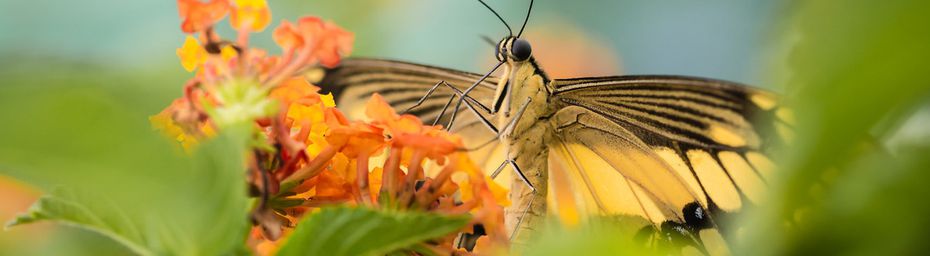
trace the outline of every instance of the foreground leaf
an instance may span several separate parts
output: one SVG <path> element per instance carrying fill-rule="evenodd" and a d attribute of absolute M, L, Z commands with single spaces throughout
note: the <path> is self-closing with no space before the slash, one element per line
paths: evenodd
<path fill-rule="evenodd" d="M 364 208 L 337 207 L 324 209 L 318 213 L 312 215 L 298 224 L 297 228 L 280 250 L 278 255 L 383 255 L 398 250 L 411 247 L 422 242 L 447 235 L 460 229 L 469 222 L 467 217 L 454 217 L 416 212 L 394 212 L 380 211 Z"/>
<path fill-rule="evenodd" d="M 515 247 L 519 255 L 620 255 L 668 255 L 669 253 L 660 254 L 658 250 L 666 248 L 656 248 L 650 249 L 645 246 L 646 242 L 634 238 L 642 229 L 651 225 L 647 220 L 636 217 L 617 216 L 612 218 L 593 218 L 588 222 L 578 227 L 568 228 L 562 226 L 556 222 L 549 223 L 542 231 L 539 237 L 529 244 Z"/>
<path fill-rule="evenodd" d="M 247 217 L 249 204 L 244 179 L 243 155 L 250 128 L 238 126 L 226 130 L 216 138 L 199 146 L 192 156 L 183 154 L 178 148 L 149 127 L 146 113 L 141 112 L 135 102 L 146 95 L 139 92 L 125 92 L 124 97 L 114 97 L 114 88 L 92 85 L 23 87 L 13 86 L 0 88 L 0 109 L 17 109 L 3 116 L 9 123 L 0 130 L 0 173 L 35 184 L 44 190 L 54 192 L 41 198 L 28 213 L 9 223 L 15 225 L 44 220 L 59 221 L 102 233 L 122 243 L 135 252 L 144 255 L 212 255 L 236 253 L 242 250 L 249 226 Z"/>
<path fill-rule="evenodd" d="M 926 103 L 930 90 L 926 62 L 930 57 L 930 33 L 926 33 L 926 24 L 930 24 L 930 1 L 891 1 L 887 2 L 826 0 L 822 1 L 796 1 L 791 35 L 798 39 L 793 48 L 790 64 L 791 75 L 788 87 L 797 119 L 795 143 L 785 150 L 785 156 L 778 161 L 782 167 L 777 178 L 770 183 L 772 195 L 760 208 L 752 209 L 737 226 L 746 234 L 737 243 L 736 255 L 795 255 L 799 254 L 862 255 L 898 255 L 919 254 L 926 251 L 925 230 L 930 209 L 922 200 L 928 189 L 924 182 L 929 179 L 926 143 L 920 148 L 897 149 L 901 154 L 889 156 L 880 140 L 893 134 L 897 126 L 907 120 L 914 109 Z"/>

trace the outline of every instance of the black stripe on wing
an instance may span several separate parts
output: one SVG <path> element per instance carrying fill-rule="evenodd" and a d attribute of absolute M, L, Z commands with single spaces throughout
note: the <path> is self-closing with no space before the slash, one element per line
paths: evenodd
<path fill-rule="evenodd" d="M 766 155 L 775 144 L 785 143 L 786 137 L 760 135 L 775 133 L 777 125 L 790 125 L 790 120 L 783 120 L 785 115 L 776 113 L 786 110 L 778 105 L 775 96 L 771 93 L 730 82 L 698 78 L 675 76 L 620 76 L 616 77 L 584 78 L 552 81 L 556 91 L 553 97 L 565 107 L 571 106 L 580 107 L 601 115 L 629 131 L 650 146 L 672 166 L 693 191 L 701 196 L 700 200 L 713 217 L 722 217 L 731 212 L 759 203 L 773 165 Z"/>
<path fill-rule="evenodd" d="M 774 101 L 774 94 L 735 83 L 709 79 L 679 76 L 617 76 L 613 77 L 584 78 L 557 80 L 552 82 L 556 90 L 553 96 L 561 104 L 579 106 L 608 117 L 615 122 L 637 134 L 641 139 L 654 146 L 669 146 L 669 142 L 674 141 L 690 147 L 733 151 L 760 150 L 766 151 L 773 144 L 781 142 L 760 136 L 774 131 L 775 121 L 775 107 L 766 105 L 763 101 Z"/>
<path fill-rule="evenodd" d="M 344 60 L 339 67 L 325 70 L 325 75 L 319 83 L 323 93 L 333 93 L 340 108 L 346 105 L 363 104 L 372 93 L 379 93 L 398 111 L 404 110 L 416 103 L 432 87 L 439 81 L 444 81 L 462 90 L 473 84 L 481 75 L 449 69 L 422 65 L 399 61 L 355 58 Z M 437 89 L 435 93 L 420 106 L 412 110 L 411 114 L 417 115 L 426 122 L 431 122 L 438 114 L 454 92 L 448 88 L 442 87 Z M 498 79 L 493 77 L 489 77 L 472 91 L 469 95 L 486 106 L 490 105 Z M 467 112 L 467 108 L 462 108 L 459 112 Z"/>

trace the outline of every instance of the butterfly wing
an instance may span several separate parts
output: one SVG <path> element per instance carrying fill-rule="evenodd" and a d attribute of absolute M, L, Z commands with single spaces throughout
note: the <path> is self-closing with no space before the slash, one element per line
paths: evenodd
<path fill-rule="evenodd" d="M 681 212 L 693 201 L 716 214 L 736 211 L 748 204 L 759 204 L 772 166 L 766 154 L 777 141 L 763 138 L 760 134 L 781 129 L 787 132 L 789 124 L 780 112 L 788 113 L 777 105 L 773 94 L 729 82 L 678 76 L 620 76 L 611 77 L 553 80 L 553 100 L 560 110 L 553 117 L 558 139 L 550 151 L 555 153 L 555 161 L 565 162 L 563 170 L 576 176 L 592 176 L 575 180 L 574 191 L 585 191 L 579 201 L 589 203 L 582 208 L 608 214 L 636 211 L 657 223 L 668 220 L 685 224 L 687 216 Z M 621 205 L 632 198 L 636 205 Z"/>
<path fill-rule="evenodd" d="M 722 238 L 710 219 L 699 215 L 707 208 L 698 208 L 700 196 L 690 189 L 675 163 L 671 163 L 634 134 L 605 117 L 576 106 L 569 106 L 560 110 L 551 119 L 556 126 L 557 135 L 550 146 L 549 157 L 549 210 L 565 223 L 575 223 L 583 221 L 586 216 L 606 216 L 629 225 L 643 225 L 636 237 L 647 245 L 665 245 L 681 248 L 683 255 L 727 255 Z M 683 253 L 688 250 L 694 250 L 699 253 Z"/>
<path fill-rule="evenodd" d="M 398 111 L 406 110 L 422 98 L 437 82 L 444 81 L 460 90 L 464 90 L 480 79 L 482 75 L 449 69 L 389 60 L 355 58 L 343 60 L 339 67 L 326 70 L 320 84 L 324 93 L 333 92 L 338 107 L 351 118 L 358 120 L 366 119 L 364 112 L 365 103 L 373 93 L 379 93 L 393 107 Z M 465 146 L 471 148 L 489 141 L 492 143 L 470 153 L 474 159 L 484 161 L 492 171 L 503 160 L 501 156 L 495 159 L 493 152 L 502 150 L 495 139 L 495 134 L 485 127 L 475 112 L 463 107 L 457 115 L 455 127 L 451 130 L 463 138 Z M 412 109 L 409 113 L 417 116 L 426 123 L 431 123 L 436 120 L 443 108 L 454 94 L 454 91 L 442 85 L 419 106 Z M 499 79 L 495 77 L 488 77 L 473 90 L 468 95 L 485 106 L 490 106 Z M 438 124 L 446 124 L 454 106 L 448 109 L 443 119 L 439 120 Z M 477 112 L 487 120 L 494 120 L 493 116 L 478 108 Z"/>

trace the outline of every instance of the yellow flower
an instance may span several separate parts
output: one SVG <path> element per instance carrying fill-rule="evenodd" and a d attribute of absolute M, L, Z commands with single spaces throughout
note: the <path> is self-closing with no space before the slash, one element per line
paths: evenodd
<path fill-rule="evenodd" d="M 187 129 L 175 120 L 174 116 L 182 112 L 188 111 L 189 107 L 188 102 L 183 99 L 177 99 L 168 108 L 157 114 L 149 117 L 149 121 L 155 129 L 160 131 L 177 142 L 180 143 L 184 150 L 190 150 L 201 138 L 206 137 L 208 138 L 214 136 L 216 132 L 210 123 L 204 122 L 199 122 L 194 124 L 190 124 Z"/>
<path fill-rule="evenodd" d="M 325 107 L 335 107 L 335 102 L 332 94 L 331 93 L 327 93 L 327 94 L 320 95 L 321 99 L 324 104 Z"/>
<path fill-rule="evenodd" d="M 221 49 L 220 54 L 221 57 L 224 62 L 228 62 L 229 61 L 235 57 L 238 56 L 238 52 L 235 49 L 235 48 L 230 45 L 226 45 Z"/>
<path fill-rule="evenodd" d="M 176 49 L 176 53 L 181 61 L 182 66 L 189 72 L 191 72 L 205 63 L 207 58 L 207 52 L 196 39 L 192 36 L 187 36 L 184 43 L 181 48 Z"/>
<path fill-rule="evenodd" d="M 264 30 L 269 25 L 271 18 L 271 14 L 269 9 L 265 0 L 236 0 L 234 10 L 230 18 L 230 22 L 234 28 L 257 32 Z"/>

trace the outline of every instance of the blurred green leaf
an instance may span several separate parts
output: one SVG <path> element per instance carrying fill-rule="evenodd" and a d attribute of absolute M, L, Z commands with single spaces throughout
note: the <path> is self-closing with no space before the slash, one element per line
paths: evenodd
<path fill-rule="evenodd" d="M 99 233 L 69 225 L 59 225 L 52 223 L 37 224 L 22 226 L 0 232 L 0 254 L 7 255 L 58 255 L 81 256 L 114 255 L 133 255 L 133 251 L 112 239 Z"/>
<path fill-rule="evenodd" d="M 889 131 L 885 130 L 873 131 L 880 122 L 898 123 L 910 112 L 894 110 L 913 108 L 930 95 L 930 81 L 926 80 L 926 60 L 930 59 L 930 33 L 926 33 L 926 24 L 930 24 L 930 3 L 919 1 L 896 1 L 890 2 L 825 0 L 798 2 L 796 30 L 801 39 L 795 48 L 790 60 L 793 76 L 788 88 L 797 117 L 797 145 L 792 146 L 789 157 L 791 174 L 786 192 L 789 197 L 798 197 L 820 173 L 831 167 L 840 167 L 861 156 L 861 144 L 867 143 Z M 803 200 L 794 203 L 802 204 Z"/>
<path fill-rule="evenodd" d="M 746 231 L 745 241 L 739 243 L 737 253 L 758 255 L 837 254 L 871 255 L 876 254 L 899 255 L 925 251 L 926 246 L 916 240 L 928 222 L 925 216 L 930 215 L 930 208 L 915 205 L 914 196 L 927 194 L 926 188 L 919 187 L 920 181 L 930 180 L 925 149 L 911 149 L 899 156 L 889 156 L 879 139 L 886 137 L 901 123 L 930 96 L 930 80 L 926 79 L 927 61 L 930 57 L 930 34 L 926 31 L 930 20 L 930 1 L 852 1 L 795 1 L 794 23 L 788 35 L 800 39 L 794 47 L 790 62 L 791 78 L 788 86 L 789 102 L 797 117 L 795 142 L 784 151 L 785 157 L 778 161 L 782 167 L 776 180 L 770 183 L 772 198 L 736 225 Z"/>
<path fill-rule="evenodd" d="M 32 183 L 53 193 L 40 199 L 28 214 L 16 220 L 13 224 L 44 220 L 61 221 L 100 232 L 122 242 L 138 254 L 212 255 L 242 252 L 249 225 L 248 220 L 249 200 L 246 196 L 243 161 L 245 147 L 251 126 L 232 126 L 215 138 L 200 145 L 193 155 L 187 155 L 148 125 L 147 115 L 135 104 L 147 95 L 141 90 L 77 83 L 70 86 L 47 86 L 13 85 L 0 88 L 0 109 L 12 110 L 4 114 L 5 124 L 0 130 L 0 173 Z"/>
<path fill-rule="evenodd" d="M 278 255 L 384 255 L 394 251 L 408 248 L 427 240 L 444 236 L 461 229 L 470 220 L 465 217 L 453 217 L 427 213 L 382 211 L 363 208 L 334 207 L 326 208 L 310 216 L 298 224 L 296 229 L 281 248 Z"/>
<path fill-rule="evenodd" d="M 540 237 L 517 250 L 525 250 L 520 254 L 539 256 L 554 255 L 661 255 L 656 251 L 647 250 L 644 245 L 636 242 L 635 235 L 644 227 L 648 227 L 652 224 L 645 219 L 633 217 L 617 217 L 617 219 L 593 219 L 588 223 L 580 227 L 568 228 L 558 224 L 556 220 L 545 228 Z"/>
<path fill-rule="evenodd" d="M 787 254 L 836 254 L 859 255 L 920 255 L 930 250 L 930 244 L 926 243 L 927 229 L 930 225 L 930 204 L 923 202 L 921 196 L 930 194 L 930 187 L 926 183 L 930 178 L 927 172 L 930 168 L 930 147 L 908 149 L 902 154 L 894 157 L 886 155 L 876 154 L 861 159 L 825 196 L 825 202 L 809 210 L 802 217 L 803 225 L 789 237 Z"/>
<path fill-rule="evenodd" d="M 100 233 L 120 242 L 134 251 L 141 254 L 150 255 L 151 251 L 141 244 L 144 240 L 136 224 L 132 221 L 130 216 L 126 216 L 119 206 L 107 201 L 105 195 L 81 195 L 72 191 L 59 190 L 41 198 L 31 207 L 28 213 L 19 216 L 7 224 L 7 228 L 19 225 L 45 220 L 57 221 L 86 228 Z"/>

